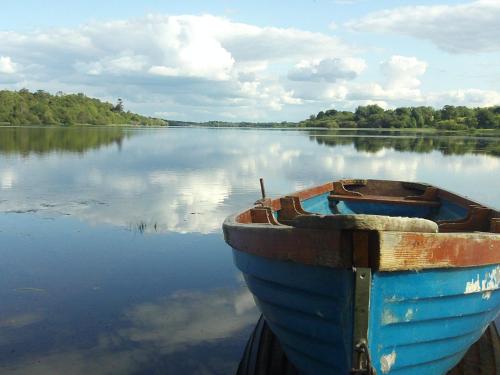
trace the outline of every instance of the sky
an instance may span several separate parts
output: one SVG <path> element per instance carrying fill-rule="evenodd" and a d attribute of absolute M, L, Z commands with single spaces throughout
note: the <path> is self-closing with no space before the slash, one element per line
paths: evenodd
<path fill-rule="evenodd" d="M 122 97 L 126 109 L 146 115 L 185 121 L 298 121 L 325 109 L 354 110 L 358 105 L 377 104 L 383 107 L 465 105 L 474 107 L 500 105 L 500 0 L 458 1 L 371 1 L 367 0 L 209 1 L 115 1 L 89 0 L 76 2 L 25 0 L 4 2 L 0 16 L 0 89 L 18 90 L 22 88 L 69 93 L 81 93 L 114 103 Z"/>

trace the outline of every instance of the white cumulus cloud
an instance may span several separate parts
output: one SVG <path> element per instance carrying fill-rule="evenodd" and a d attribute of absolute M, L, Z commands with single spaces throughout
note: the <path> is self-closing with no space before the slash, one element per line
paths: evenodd
<path fill-rule="evenodd" d="M 0 56 L 0 73 L 9 74 L 15 73 L 16 71 L 16 65 L 9 56 Z"/>
<path fill-rule="evenodd" d="M 410 36 L 429 41 L 445 51 L 456 53 L 487 52 L 500 51 L 500 0 L 479 0 L 463 4 L 453 5 L 440 5 L 408 6 L 371 13 L 359 19 L 348 22 L 347 26 L 353 30 L 362 31 L 392 33 Z"/>
<path fill-rule="evenodd" d="M 430 94 L 430 99 L 436 105 L 440 107 L 448 104 L 455 105 L 464 105 L 478 107 L 483 107 L 500 105 L 500 92 L 491 90 L 471 89 L 460 89 L 458 90 L 450 90 L 442 92 L 438 92 Z"/>
<path fill-rule="evenodd" d="M 387 86 L 391 88 L 414 88 L 420 86 L 420 81 L 418 77 L 424 74 L 427 68 L 427 62 L 419 60 L 415 57 L 408 57 L 396 55 L 385 61 L 381 64 L 382 73 L 387 77 Z"/>
<path fill-rule="evenodd" d="M 378 104 L 384 107 L 389 107 L 389 102 L 394 103 L 403 100 L 417 102 L 423 100 L 421 91 L 419 87 L 421 83 L 419 78 L 424 74 L 427 68 L 427 63 L 414 57 L 401 56 L 395 55 L 380 64 L 380 69 L 385 79 L 383 83 L 372 82 L 364 83 L 354 83 L 348 86 L 344 86 L 343 90 L 330 91 L 332 99 L 339 99 L 356 101 L 358 105 L 373 104 Z"/>
<path fill-rule="evenodd" d="M 350 80 L 355 78 L 366 68 L 366 64 L 364 60 L 357 58 L 329 58 L 316 61 L 303 61 L 295 66 L 295 68 L 288 73 L 288 78 L 295 81 L 317 81 L 334 82 L 341 79 Z"/>

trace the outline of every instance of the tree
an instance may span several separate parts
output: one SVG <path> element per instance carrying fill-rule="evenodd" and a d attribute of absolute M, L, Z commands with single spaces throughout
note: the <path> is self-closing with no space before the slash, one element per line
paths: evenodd
<path fill-rule="evenodd" d="M 117 103 L 112 109 L 112 111 L 115 112 L 123 113 L 124 112 L 124 108 L 122 99 L 120 98 L 119 97 Z"/>
<path fill-rule="evenodd" d="M 457 117 L 457 112 L 455 107 L 450 105 L 445 105 L 441 110 L 441 119 L 444 120 L 448 120 L 453 119 Z"/>
<path fill-rule="evenodd" d="M 379 106 L 375 104 L 375 105 L 360 106 L 356 109 L 355 113 L 356 119 L 360 119 L 367 118 L 371 115 L 382 114 L 385 110 Z"/>
<path fill-rule="evenodd" d="M 482 128 L 491 129 L 495 128 L 500 127 L 499 120 L 499 118 L 491 111 L 486 108 L 482 108 L 478 110 L 477 111 L 476 115 L 478 126 L 478 128 Z"/>

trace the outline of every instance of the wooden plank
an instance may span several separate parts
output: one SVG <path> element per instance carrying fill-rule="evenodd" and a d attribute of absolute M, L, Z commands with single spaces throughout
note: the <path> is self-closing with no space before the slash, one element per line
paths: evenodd
<path fill-rule="evenodd" d="M 404 197 L 382 196 L 352 196 L 333 194 L 328 197 L 329 200 L 340 201 L 355 201 L 375 203 L 386 203 L 406 205 L 431 206 L 436 207 L 440 205 L 440 203 L 436 201 L 425 200 L 419 199 L 411 199 Z"/>
<path fill-rule="evenodd" d="M 341 231 L 331 231 L 307 229 L 300 229 L 282 225 L 261 224 L 233 225 L 226 221 L 223 228 L 226 242 L 235 249 L 256 255 L 276 260 L 289 261 L 310 265 L 318 265 L 336 268 L 352 268 L 352 251 L 350 247 L 346 248 Z"/>
<path fill-rule="evenodd" d="M 425 233 L 403 232 L 379 232 L 379 271 L 416 270 L 434 268 L 467 267 L 500 263 L 500 235 L 487 233 Z"/>
<path fill-rule="evenodd" d="M 296 196 L 300 198 L 300 200 L 305 200 L 310 198 L 324 193 L 329 192 L 333 189 L 333 182 L 329 182 L 324 184 L 310 188 L 299 191 L 295 193 L 289 194 L 287 195 L 291 195 Z"/>
<path fill-rule="evenodd" d="M 344 187 L 345 181 L 344 180 L 340 180 L 333 183 L 333 194 L 344 196 L 351 196 L 360 197 L 364 194 L 354 191 L 348 190 Z M 366 185 L 366 181 L 364 184 L 359 184 L 362 185 Z"/>
<path fill-rule="evenodd" d="M 329 182 L 321 185 L 288 194 L 285 196 L 292 196 L 297 198 L 300 200 L 305 200 L 315 196 L 323 194 L 331 191 L 333 187 L 333 183 Z M 281 202 L 280 198 L 272 200 L 269 206 L 275 211 L 280 210 L 281 208 Z"/>
<path fill-rule="evenodd" d="M 301 214 L 312 214 L 310 213 L 305 211 L 303 208 L 300 200 L 299 197 L 295 196 L 289 196 L 293 201 L 293 203 L 295 210 Z"/>
<path fill-rule="evenodd" d="M 370 233 L 367 231 L 353 231 L 353 265 L 356 267 L 370 267 L 369 258 L 369 237 Z"/>
<path fill-rule="evenodd" d="M 491 221 L 490 231 L 494 233 L 500 233 L 500 218 L 492 218 Z"/>
<path fill-rule="evenodd" d="M 432 201 L 436 201 L 438 195 L 439 189 L 435 187 L 431 186 L 427 187 L 422 195 L 412 195 L 404 197 L 404 199 L 409 200 L 417 200 Z"/>
<path fill-rule="evenodd" d="M 295 200 L 299 200 L 298 197 L 287 196 L 280 198 L 281 209 L 278 212 L 278 220 L 282 222 L 292 220 L 297 216 L 302 214 L 297 208 L 295 204 Z"/>
<path fill-rule="evenodd" d="M 440 232 L 455 232 L 478 231 L 488 231 L 490 228 L 490 219 L 494 213 L 492 209 L 484 207 L 474 206 L 470 208 L 468 216 L 464 219 L 452 221 L 441 221 L 437 222 L 439 227 Z"/>
<path fill-rule="evenodd" d="M 255 223 L 264 223 L 268 224 L 279 225 L 279 224 L 274 217 L 272 209 L 268 207 L 257 207 L 250 210 L 252 222 Z"/>

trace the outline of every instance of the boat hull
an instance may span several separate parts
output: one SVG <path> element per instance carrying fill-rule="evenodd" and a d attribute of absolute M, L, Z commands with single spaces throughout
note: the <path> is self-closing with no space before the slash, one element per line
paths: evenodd
<path fill-rule="evenodd" d="M 496 265 L 466 268 L 425 270 L 420 272 L 385 272 L 375 273 L 372 277 L 368 342 L 372 364 L 379 374 L 429 375 L 444 374 L 459 362 L 470 346 L 479 339 L 488 326 L 497 317 L 500 306 L 500 294 L 498 290 L 500 279 L 500 267 Z"/>
<path fill-rule="evenodd" d="M 471 345 L 480 338 L 486 328 L 497 317 L 500 306 L 500 293 L 498 289 L 500 266 L 485 266 L 462 269 L 441 269 L 418 272 L 389 272 L 375 273 L 372 278 L 369 316 L 368 345 L 372 365 L 378 374 L 425 375 L 445 374 L 458 363 Z M 235 264 L 241 270 L 258 306 L 272 330 L 276 335 L 289 359 L 302 374 L 348 374 L 352 366 L 354 274 L 351 270 L 332 269 L 325 267 L 307 266 L 289 262 L 277 261 L 233 250 Z"/>
<path fill-rule="evenodd" d="M 349 270 L 333 270 L 326 267 L 308 266 L 290 262 L 276 261 L 234 250 L 234 262 L 243 274 L 246 282 L 258 306 L 272 330 L 276 334 L 288 357 L 302 374 L 321 374 L 326 373 L 347 374 L 351 367 L 351 360 L 353 313 L 352 308 L 353 273 Z"/>

